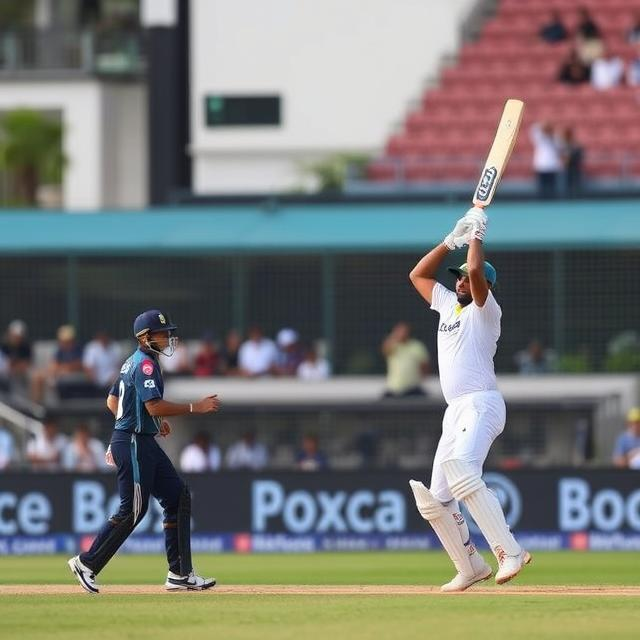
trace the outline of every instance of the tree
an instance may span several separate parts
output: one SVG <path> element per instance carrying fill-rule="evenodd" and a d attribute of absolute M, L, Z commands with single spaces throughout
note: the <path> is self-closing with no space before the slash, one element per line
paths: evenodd
<path fill-rule="evenodd" d="M 38 186 L 43 183 L 60 184 L 66 160 L 62 151 L 63 125 L 42 113 L 27 109 L 16 109 L 5 114 L 0 120 L 0 165 L 14 175 L 20 203 L 29 206 L 36 206 Z"/>

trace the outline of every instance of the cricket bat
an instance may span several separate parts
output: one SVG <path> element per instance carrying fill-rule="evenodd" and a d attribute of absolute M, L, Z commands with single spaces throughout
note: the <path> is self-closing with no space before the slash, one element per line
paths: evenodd
<path fill-rule="evenodd" d="M 485 207 L 491 203 L 498 184 L 502 176 L 515 145 L 524 110 L 524 102 L 517 99 L 507 99 L 497 129 L 495 136 L 472 200 L 474 206 Z"/>

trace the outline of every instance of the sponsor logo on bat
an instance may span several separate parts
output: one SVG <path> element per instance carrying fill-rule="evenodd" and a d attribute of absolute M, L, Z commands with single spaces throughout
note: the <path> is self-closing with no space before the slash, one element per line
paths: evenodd
<path fill-rule="evenodd" d="M 483 201 L 487 199 L 497 178 L 498 172 L 496 167 L 488 167 L 484 172 L 481 178 L 477 191 L 477 200 Z"/>

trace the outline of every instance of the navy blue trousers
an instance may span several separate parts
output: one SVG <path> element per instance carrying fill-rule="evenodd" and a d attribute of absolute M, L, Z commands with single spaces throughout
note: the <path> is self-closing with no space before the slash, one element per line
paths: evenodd
<path fill-rule="evenodd" d="M 152 435 L 130 434 L 126 432 L 115 430 L 111 440 L 111 451 L 117 467 L 117 475 L 120 503 L 118 511 L 100 529 L 89 551 L 80 555 L 81 562 L 98 574 L 144 516 L 147 510 L 150 496 L 157 498 L 164 511 L 164 526 L 166 551 L 169 569 L 175 573 L 180 574 L 180 556 L 178 542 L 177 515 L 180 498 L 185 488 L 185 484 L 179 476 L 170 460 Z"/>

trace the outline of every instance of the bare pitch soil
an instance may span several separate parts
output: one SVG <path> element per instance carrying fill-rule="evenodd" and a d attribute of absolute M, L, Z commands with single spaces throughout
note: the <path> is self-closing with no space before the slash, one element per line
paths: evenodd
<path fill-rule="evenodd" d="M 335 586 L 319 585 L 220 585 L 204 592 L 190 592 L 189 597 L 200 597 L 218 595 L 361 595 L 384 596 L 420 595 L 442 595 L 437 586 L 407 585 L 339 585 Z M 446 594 L 455 596 L 472 595 L 517 595 L 606 596 L 623 596 L 640 597 L 640 586 L 529 586 L 512 585 L 499 587 L 483 586 L 472 588 L 461 594 Z M 51 584 L 49 585 L 0 585 L 0 595 L 71 595 L 76 594 L 87 595 L 78 584 Z M 101 587 L 101 595 L 160 595 L 175 596 L 176 592 L 168 592 L 160 585 L 106 585 Z M 179 596 L 187 592 L 177 592 Z"/>

